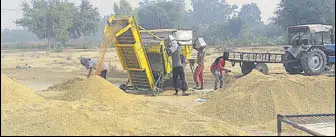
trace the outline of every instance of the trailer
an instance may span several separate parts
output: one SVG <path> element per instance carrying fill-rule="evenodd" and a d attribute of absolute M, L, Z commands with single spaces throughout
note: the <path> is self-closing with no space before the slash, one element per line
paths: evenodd
<path fill-rule="evenodd" d="M 279 53 L 264 53 L 246 52 L 224 52 L 224 58 L 228 61 L 232 63 L 232 66 L 235 66 L 236 63 L 239 63 L 241 68 L 241 72 L 245 75 L 249 73 L 254 69 L 255 69 L 263 73 L 264 74 L 268 74 L 269 70 L 268 65 L 267 67 L 266 63 L 283 63 L 284 55 L 285 54 Z"/>
<path fill-rule="evenodd" d="M 319 75 L 326 71 L 330 71 L 335 63 L 335 45 L 334 34 L 333 29 L 331 25 L 313 24 L 309 24 L 305 25 L 292 26 L 288 27 L 288 45 L 284 45 L 285 54 L 271 53 L 263 53 L 241 52 L 224 52 L 227 57 L 227 60 L 232 62 L 234 66 L 236 62 L 240 63 L 242 73 L 247 74 L 255 68 L 266 74 L 268 73 L 268 66 L 264 63 L 282 63 L 287 73 L 292 74 L 301 74 L 303 71 L 305 75 Z"/>

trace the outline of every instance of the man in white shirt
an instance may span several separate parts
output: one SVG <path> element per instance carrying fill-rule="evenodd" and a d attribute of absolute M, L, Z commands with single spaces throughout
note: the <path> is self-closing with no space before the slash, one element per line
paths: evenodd
<path fill-rule="evenodd" d="M 80 61 L 81 64 L 86 67 L 89 71 L 88 76 L 87 74 L 88 79 L 91 75 L 92 71 L 92 69 L 94 69 L 96 70 L 96 65 L 97 67 L 98 60 L 89 58 L 81 58 Z M 106 79 L 107 75 L 107 65 L 103 62 L 101 66 L 100 76 L 105 79 Z"/>

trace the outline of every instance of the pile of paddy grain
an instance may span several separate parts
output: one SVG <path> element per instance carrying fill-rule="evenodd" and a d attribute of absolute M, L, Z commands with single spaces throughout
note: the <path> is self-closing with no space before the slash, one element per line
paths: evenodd
<path fill-rule="evenodd" d="M 3 74 L 1 74 L 1 104 L 9 104 L 26 103 L 24 104 L 33 103 L 39 103 L 44 101 L 44 99 L 29 88 L 26 87 L 18 83 L 7 76 Z"/>
<path fill-rule="evenodd" d="M 266 123 L 274 122 L 276 118 L 276 114 L 295 114 L 318 113 L 335 113 L 335 79 L 330 77 L 322 76 L 316 76 L 310 77 L 299 75 L 286 75 L 282 76 L 270 75 L 263 75 L 257 71 L 253 71 L 248 75 L 236 80 L 227 90 L 219 91 L 207 97 L 209 101 L 199 106 L 198 111 L 203 114 L 219 118 L 237 126 L 246 126 L 263 125 Z"/>
<path fill-rule="evenodd" d="M 66 82 L 49 88 L 48 91 L 62 91 L 64 94 L 55 98 L 55 99 L 66 100 L 66 101 L 83 100 L 90 101 L 107 102 L 124 101 L 131 100 L 135 97 L 133 96 L 128 94 L 121 90 L 110 82 L 98 76 L 93 76 L 87 79 L 77 78 L 70 80 L 66 81 Z"/>

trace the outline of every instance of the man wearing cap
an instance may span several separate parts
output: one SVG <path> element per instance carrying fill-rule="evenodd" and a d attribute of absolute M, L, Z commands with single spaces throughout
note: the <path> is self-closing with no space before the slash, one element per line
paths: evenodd
<path fill-rule="evenodd" d="M 167 47 L 168 47 L 167 51 L 168 55 L 172 57 L 173 76 L 173 77 L 175 92 L 174 96 L 178 94 L 178 78 L 179 76 L 182 81 L 182 88 L 181 86 L 182 92 L 182 96 L 185 96 L 190 95 L 186 93 L 186 91 L 188 88 L 188 86 L 186 82 L 184 68 L 181 58 L 181 48 L 175 38 L 171 35 L 168 36 L 168 40 Z"/>

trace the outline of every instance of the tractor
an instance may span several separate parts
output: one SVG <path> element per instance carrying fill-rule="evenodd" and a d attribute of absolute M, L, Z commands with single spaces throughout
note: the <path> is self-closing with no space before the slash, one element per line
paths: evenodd
<path fill-rule="evenodd" d="M 304 25 L 292 26 L 288 27 L 288 41 L 289 45 L 284 47 L 285 51 L 285 54 L 283 58 L 283 64 L 286 71 L 290 74 L 298 74 L 303 72 L 307 75 L 319 75 L 326 71 L 329 71 L 335 63 L 335 44 L 334 33 L 333 27 L 329 25 L 315 24 L 311 24 L 309 25 Z"/>

